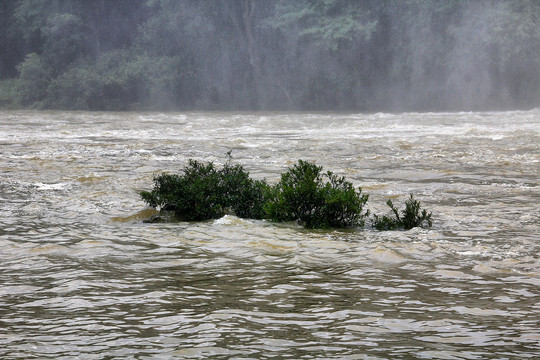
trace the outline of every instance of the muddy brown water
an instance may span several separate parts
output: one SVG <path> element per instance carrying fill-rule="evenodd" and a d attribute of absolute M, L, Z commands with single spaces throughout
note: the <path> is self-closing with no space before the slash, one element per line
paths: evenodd
<path fill-rule="evenodd" d="M 0 119 L 0 359 L 178 359 L 187 358 L 246 359 L 284 358 L 305 359 L 527 359 L 540 355 L 540 193 L 540 110 L 522 112 L 373 114 L 313 113 L 117 113 L 2 111 Z M 230 149 L 235 162 L 244 166 L 255 177 L 274 182 L 297 158 L 312 161 L 352 181 L 370 195 L 369 210 L 380 214 L 388 211 L 385 202 L 389 197 L 401 207 L 410 192 L 433 212 L 434 228 L 379 232 L 370 228 L 323 231 L 306 230 L 297 225 L 245 220 L 231 216 L 200 223 L 148 224 L 141 221 L 152 215 L 136 192 L 151 188 L 154 173 L 180 171 L 190 158 L 223 164 Z"/>

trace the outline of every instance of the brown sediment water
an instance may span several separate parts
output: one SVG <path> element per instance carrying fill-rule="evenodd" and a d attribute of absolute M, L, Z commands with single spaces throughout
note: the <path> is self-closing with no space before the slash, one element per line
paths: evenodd
<path fill-rule="evenodd" d="M 368 114 L 320 113 L 180 113 L 0 112 L 0 359 L 106 359 L 222 358 L 227 359 L 290 358 L 299 359 L 489 359 L 535 358 L 540 351 L 540 194 L 538 184 L 540 169 L 540 111 L 519 112 Z M 378 215 L 389 210 L 384 203 L 390 198 L 400 207 L 411 192 L 433 214 L 434 228 L 381 232 L 371 228 L 312 231 L 296 225 L 242 219 L 229 215 L 217 220 L 192 223 L 143 223 L 156 212 L 145 207 L 137 192 L 152 187 L 152 176 L 161 172 L 180 172 L 189 158 L 224 164 L 231 149 L 234 163 L 242 164 L 253 177 L 275 182 L 280 174 L 299 159 L 311 161 L 346 178 L 371 196 L 367 206 Z"/>

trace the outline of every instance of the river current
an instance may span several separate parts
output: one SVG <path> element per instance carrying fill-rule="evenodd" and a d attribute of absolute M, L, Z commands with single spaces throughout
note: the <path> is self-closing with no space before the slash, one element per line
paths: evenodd
<path fill-rule="evenodd" d="M 0 359 L 8 359 L 376 359 L 533 359 L 540 355 L 540 109 L 521 112 L 369 114 L 320 113 L 120 113 L 5 111 L 0 113 Z M 310 160 L 346 178 L 371 196 L 367 204 L 372 213 L 387 213 L 386 200 L 390 198 L 400 207 L 411 192 L 433 215 L 433 228 L 380 232 L 373 229 L 307 230 L 298 225 L 239 219 L 231 215 L 209 222 L 156 224 L 142 222 L 154 213 L 141 200 L 137 191 L 151 189 L 154 174 L 181 171 L 189 158 L 223 164 L 228 153 L 254 177 L 276 182 L 280 174 L 299 159 Z"/>

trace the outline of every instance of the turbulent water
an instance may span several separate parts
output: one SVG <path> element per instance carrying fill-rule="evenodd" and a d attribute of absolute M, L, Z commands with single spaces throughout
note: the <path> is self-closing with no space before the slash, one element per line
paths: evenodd
<path fill-rule="evenodd" d="M 295 359 L 524 359 L 540 355 L 540 162 L 540 110 L 526 112 L 418 114 L 192 113 L 185 114 L 44 112 L 0 112 L 0 359 L 154 359 L 209 358 L 236 359 L 290 358 Z M 223 164 L 230 149 L 235 162 L 244 166 L 253 176 L 273 182 L 298 159 L 310 160 L 350 180 L 370 195 L 368 206 L 372 213 L 384 214 L 388 197 L 401 207 L 410 192 L 433 214 L 434 228 L 379 232 L 371 228 L 324 231 L 305 230 L 298 225 L 244 220 L 229 215 L 214 221 L 194 223 L 150 224 L 141 221 L 154 213 L 139 198 L 138 191 L 151 188 L 153 175 L 162 171 L 180 172 L 189 158 Z"/>

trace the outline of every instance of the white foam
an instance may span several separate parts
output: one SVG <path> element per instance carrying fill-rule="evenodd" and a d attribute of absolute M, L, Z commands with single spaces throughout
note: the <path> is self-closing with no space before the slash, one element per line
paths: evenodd
<path fill-rule="evenodd" d="M 53 184 L 37 183 L 32 184 L 38 189 L 36 190 L 41 190 L 45 191 L 50 190 L 62 190 L 68 187 L 70 185 L 67 183 L 55 183 Z"/>

